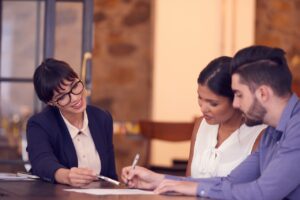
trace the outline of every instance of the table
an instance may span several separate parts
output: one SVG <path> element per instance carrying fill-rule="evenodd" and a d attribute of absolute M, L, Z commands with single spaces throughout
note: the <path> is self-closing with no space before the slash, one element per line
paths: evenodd
<path fill-rule="evenodd" d="M 114 200 L 204 200 L 204 198 L 191 197 L 183 196 L 177 196 L 155 195 L 115 195 L 101 196 L 85 194 L 81 193 L 71 192 L 64 191 L 64 189 L 71 189 L 72 187 L 66 185 L 56 184 L 52 184 L 38 180 L 36 181 L 0 181 L 0 200 L 12 199 L 33 200 L 48 200 L 52 199 L 61 200 L 93 200 L 97 199 Z M 111 184 L 104 182 L 94 182 L 89 185 L 85 188 L 114 188 Z"/>

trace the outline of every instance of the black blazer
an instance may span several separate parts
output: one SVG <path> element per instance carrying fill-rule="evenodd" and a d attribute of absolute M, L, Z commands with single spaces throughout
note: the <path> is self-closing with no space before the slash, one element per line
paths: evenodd
<path fill-rule="evenodd" d="M 27 151 L 29 155 L 29 159 L 32 166 L 31 172 L 39 176 L 44 180 L 51 182 L 55 182 L 54 174 L 58 168 L 70 168 L 78 166 L 78 161 L 74 145 L 66 125 L 58 109 L 48 105 L 42 112 L 35 115 L 30 118 L 27 124 L 27 128 L 26 132 L 28 145 L 27 146 Z M 113 129 L 112 117 L 109 113 L 92 106 L 87 106 L 87 114 L 89 122 L 88 125 L 96 148 L 100 157 L 101 163 L 101 174 L 110 178 L 117 179 L 115 164 L 114 152 L 112 139 Z"/>

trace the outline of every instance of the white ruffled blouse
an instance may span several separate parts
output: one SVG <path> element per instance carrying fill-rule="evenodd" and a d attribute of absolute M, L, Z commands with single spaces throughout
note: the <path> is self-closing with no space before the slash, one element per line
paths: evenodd
<path fill-rule="evenodd" d="M 200 125 L 198 130 L 194 147 L 194 151 L 191 168 L 191 176 L 195 178 L 199 178 L 218 177 L 226 176 L 236 167 L 249 155 L 251 154 L 252 148 L 258 136 L 263 129 L 266 128 L 266 125 L 260 125 L 252 127 L 249 127 L 244 124 L 230 135 L 218 148 L 215 148 L 217 143 L 217 136 L 219 125 L 209 125 L 204 118 Z"/>

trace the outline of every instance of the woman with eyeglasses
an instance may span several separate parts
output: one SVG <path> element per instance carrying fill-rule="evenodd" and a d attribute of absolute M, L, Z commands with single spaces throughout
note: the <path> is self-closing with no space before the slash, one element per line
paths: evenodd
<path fill-rule="evenodd" d="M 112 140 L 113 122 L 110 113 L 86 104 L 86 91 L 83 83 L 75 72 L 66 62 L 53 59 L 46 59 L 35 71 L 33 79 L 35 91 L 39 99 L 47 105 L 43 111 L 31 117 L 27 124 L 27 138 L 28 144 L 27 149 L 32 167 L 31 172 L 46 181 L 54 183 L 60 183 L 78 187 L 86 185 L 97 179 L 98 174 L 109 177 L 113 179 L 117 179 L 115 167 L 114 153 Z"/>

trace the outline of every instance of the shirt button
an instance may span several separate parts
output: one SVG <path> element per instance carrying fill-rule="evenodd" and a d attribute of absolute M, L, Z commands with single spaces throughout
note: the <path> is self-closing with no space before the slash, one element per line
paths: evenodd
<path fill-rule="evenodd" d="M 203 189 L 200 193 L 201 196 L 204 196 L 205 195 L 205 191 Z"/>

